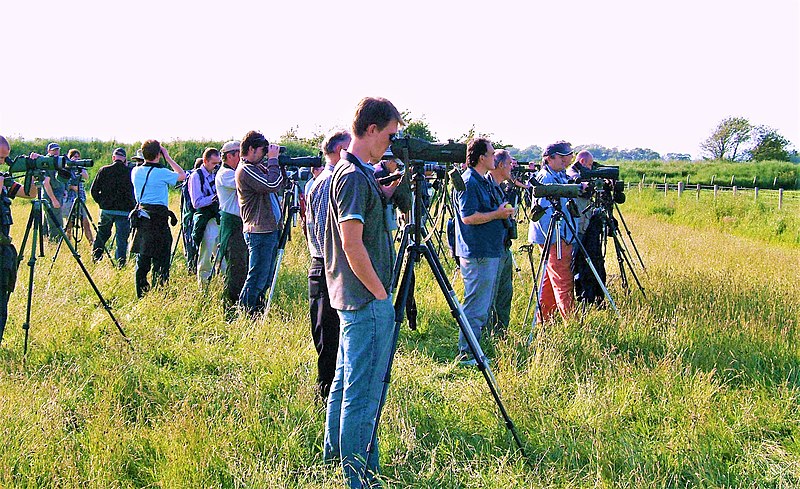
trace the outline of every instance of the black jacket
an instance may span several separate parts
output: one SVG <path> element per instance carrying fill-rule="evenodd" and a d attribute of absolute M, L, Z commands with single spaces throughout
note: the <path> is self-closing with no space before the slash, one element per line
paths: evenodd
<path fill-rule="evenodd" d="M 129 212 L 135 207 L 136 203 L 134 193 L 134 189 L 131 178 L 131 169 L 123 163 L 118 160 L 114 163 L 100 168 L 91 187 L 90 191 L 93 199 L 97 202 L 100 208 L 104 210 L 112 210 Z"/>

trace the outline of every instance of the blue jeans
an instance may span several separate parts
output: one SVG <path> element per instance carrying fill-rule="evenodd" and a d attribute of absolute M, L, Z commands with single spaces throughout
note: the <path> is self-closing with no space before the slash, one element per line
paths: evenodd
<path fill-rule="evenodd" d="M 351 311 L 337 310 L 340 321 L 340 333 L 336 369 L 328 400 L 324 441 L 324 460 L 340 460 L 351 488 L 370 487 L 375 481 L 374 475 L 379 472 L 379 456 L 376 438 L 370 440 L 375 419 L 379 409 L 384 377 L 393 343 L 394 310 L 391 295 L 385 301 L 373 300 L 359 310 Z M 373 443 L 374 450 L 367 460 L 367 445 Z"/>
<path fill-rule="evenodd" d="M 116 244 L 115 252 L 115 256 L 119 264 L 122 265 L 126 262 L 128 251 L 128 240 L 130 233 L 130 222 L 127 214 L 122 215 L 112 214 L 101 209 L 100 218 L 97 228 L 97 234 L 93 246 L 93 256 L 97 259 L 102 259 L 103 251 L 107 241 L 111 236 L 111 232 L 112 224 L 116 229 L 116 236 L 115 240 Z"/>
<path fill-rule="evenodd" d="M 460 258 L 460 269 L 464 284 L 464 295 L 463 308 L 471 329 L 477 340 L 481 340 L 481 333 L 482 329 L 489 319 L 489 313 L 493 304 L 500 258 Z M 471 352 L 469 345 L 463 333 L 459 329 L 459 352 Z"/>
<path fill-rule="evenodd" d="M 276 231 L 268 233 L 243 233 L 249 252 L 249 262 L 247 276 L 239 298 L 240 305 L 249 313 L 260 312 L 265 306 L 265 293 L 270 282 L 272 275 L 280 231 Z"/>

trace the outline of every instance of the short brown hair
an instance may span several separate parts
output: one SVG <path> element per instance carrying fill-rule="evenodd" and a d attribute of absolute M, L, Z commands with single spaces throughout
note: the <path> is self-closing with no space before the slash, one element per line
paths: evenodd
<path fill-rule="evenodd" d="M 213 156 L 220 156 L 220 153 L 218 149 L 212 147 L 208 147 L 204 150 L 202 158 L 205 162 L 206 161 Z"/>
<path fill-rule="evenodd" d="M 383 130 L 391 121 L 396 121 L 400 124 L 403 124 L 402 116 L 395 106 L 388 100 L 384 98 L 365 97 L 359 103 L 357 107 L 352 126 L 353 134 L 357 137 L 361 137 L 365 135 L 369 126 L 375 124 L 379 130 Z"/>
<path fill-rule="evenodd" d="M 488 152 L 488 148 L 491 143 L 488 139 L 481 137 L 471 139 L 467 146 L 467 162 L 470 168 L 477 165 L 480 156 L 484 155 Z"/>
<path fill-rule="evenodd" d="M 142 155 L 146 161 L 156 161 L 160 158 L 161 150 L 161 145 L 159 141 L 152 139 L 144 142 L 141 146 Z"/>

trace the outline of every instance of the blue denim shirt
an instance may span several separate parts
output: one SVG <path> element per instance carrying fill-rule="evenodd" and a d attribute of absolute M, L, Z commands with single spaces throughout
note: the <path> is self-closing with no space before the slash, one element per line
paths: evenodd
<path fill-rule="evenodd" d="M 534 229 L 534 243 L 542 245 L 544 244 L 553 213 L 553 209 L 552 202 L 547 198 L 539 198 L 535 201 L 545 209 L 545 213 L 537 222 L 533 223 Z M 568 184 L 568 177 L 564 171 L 557 172 L 544 165 L 536 175 L 537 180 L 543 184 Z M 573 243 L 574 238 L 573 234 L 569 229 L 566 223 L 568 221 L 573 228 L 577 227 L 577 222 L 571 215 L 567 209 L 567 198 L 560 198 L 561 208 L 566 219 L 561 222 L 561 238 L 569 244 Z"/>
<path fill-rule="evenodd" d="M 487 179 L 472 168 L 468 168 L 462 175 L 466 187 L 465 191 L 455 193 L 455 203 L 457 207 L 456 218 L 456 255 L 463 258 L 500 258 L 504 251 L 504 241 L 506 232 L 501 220 L 496 219 L 483 224 L 471 225 L 463 223 L 463 218 L 473 215 L 477 212 L 484 213 L 494 211 L 502 202 L 502 197 L 492 197 L 492 185 Z"/>

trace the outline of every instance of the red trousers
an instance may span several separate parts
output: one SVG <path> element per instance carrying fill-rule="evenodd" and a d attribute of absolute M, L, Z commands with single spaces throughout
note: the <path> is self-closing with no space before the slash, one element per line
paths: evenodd
<path fill-rule="evenodd" d="M 540 295 L 541 315 L 536 322 L 548 321 L 558 309 L 564 318 L 574 310 L 574 284 L 571 270 L 572 246 L 561 241 L 561 260 L 557 256 L 557 247 L 554 242 L 550 247 L 548 261 L 544 276 Z M 543 245 L 539 248 L 543 250 Z"/>

